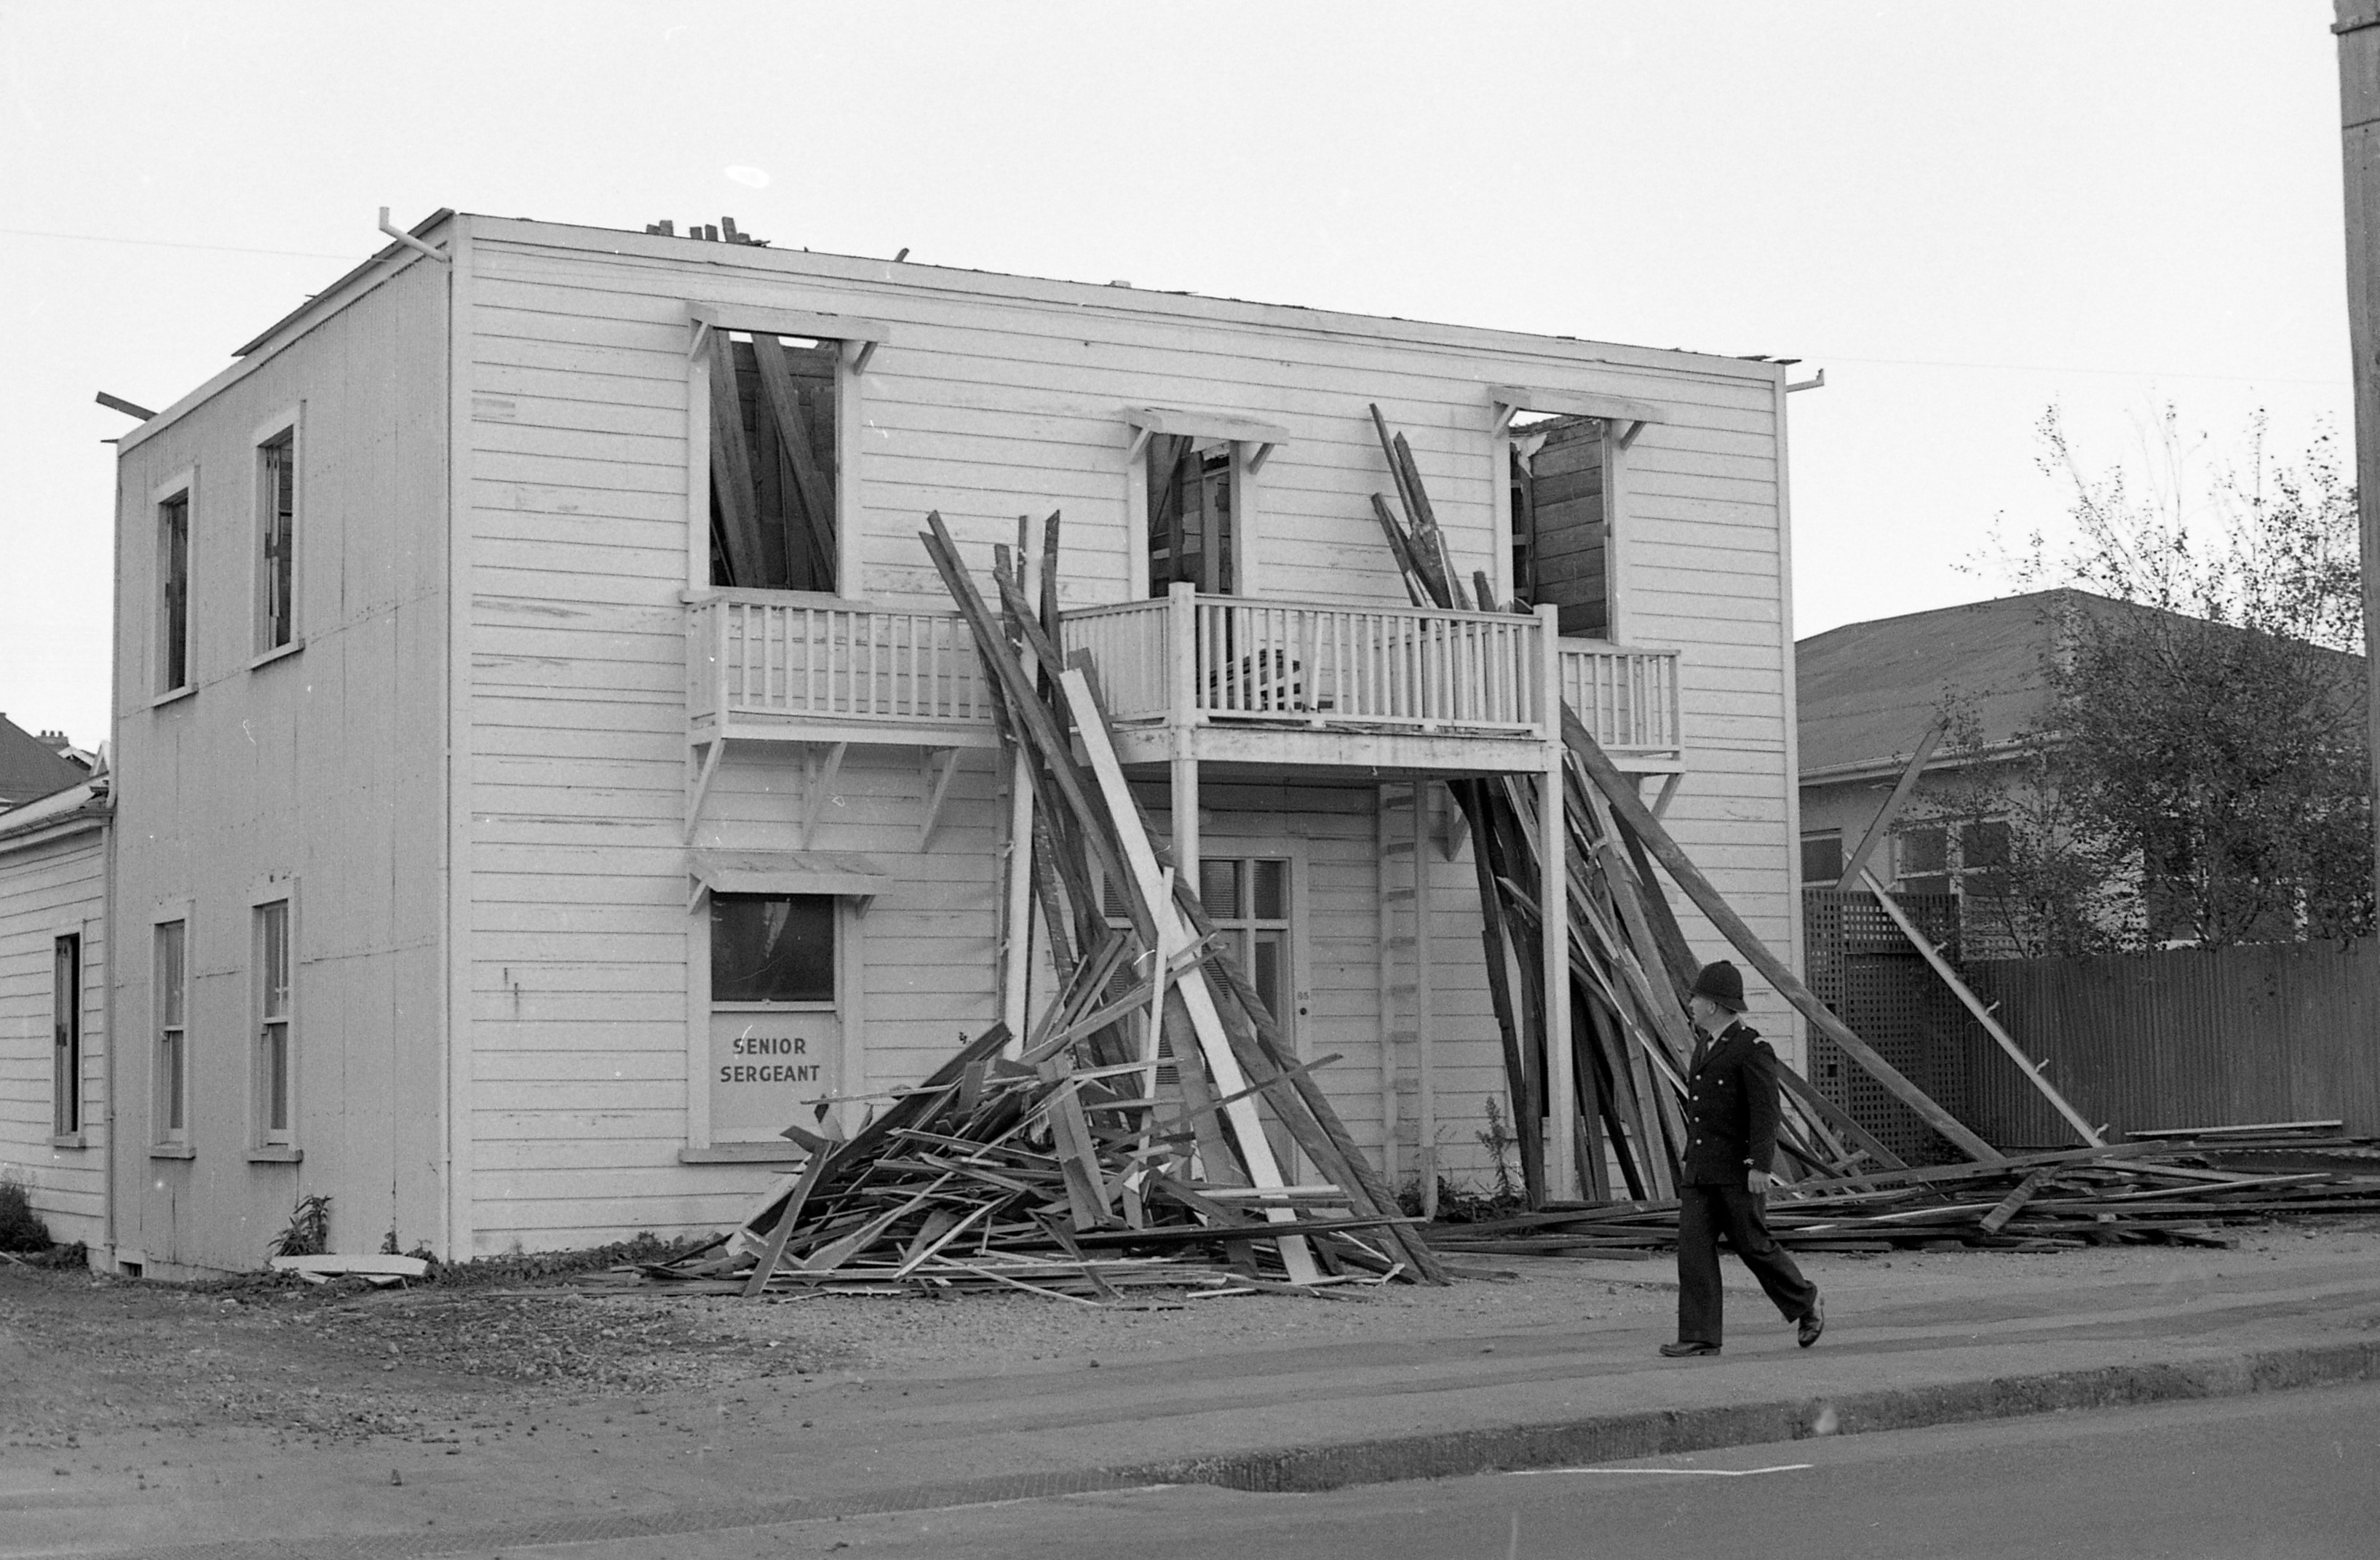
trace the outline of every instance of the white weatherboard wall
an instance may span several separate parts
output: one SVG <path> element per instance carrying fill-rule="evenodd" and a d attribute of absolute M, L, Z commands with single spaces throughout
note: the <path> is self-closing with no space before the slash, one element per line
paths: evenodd
<path fill-rule="evenodd" d="M 474 216 L 468 227 L 462 470 L 468 770 L 469 1052 L 470 1250 L 562 1244 L 733 1217 L 757 1183 L 751 1167 L 679 1164 L 686 1126 L 689 930 L 682 836 L 688 515 L 702 514 L 702 444 L 689 438 L 686 306 L 737 304 L 868 318 L 892 327 L 866 372 L 857 406 L 858 568 L 844 590 L 885 607 L 948 607 L 916 532 L 939 509 L 980 576 L 1022 513 L 1064 512 L 1062 599 L 1072 606 L 1124 599 L 1129 583 L 1127 405 L 1208 409 L 1283 424 L 1293 435 L 1258 478 L 1245 556 L 1258 592 L 1354 604 L 1404 601 L 1366 501 L 1390 487 L 1365 405 L 1409 434 L 1459 570 L 1490 567 L 1500 459 L 1488 387 L 1507 384 L 1633 398 L 1664 408 L 1619 465 L 1615 548 L 1624 641 L 1681 649 L 1689 774 L 1668 814 L 1674 830 L 1757 931 L 1783 952 L 1795 942 L 1780 369 L 1765 363 Z M 814 848 L 868 852 L 896 878 L 859 925 L 868 1083 L 901 1082 L 992 1017 L 996 774 L 984 756 L 968 756 L 930 852 L 917 852 L 915 749 L 854 748 Z M 1498 1083 L 1466 863 L 1438 862 L 1440 1121 L 1474 1119 Z M 1308 934 L 1337 985 L 1320 1021 L 1354 1045 L 1377 1017 L 1377 980 L 1359 973 L 1369 816 L 1289 792 L 1281 806 L 1323 849 L 1312 875 L 1350 897 L 1349 919 Z M 737 752 L 712 790 L 702 843 L 788 847 L 799 768 L 784 756 Z M 1379 1131 L 1376 1061 L 1353 1052 L 1323 1079 L 1359 1133 Z M 1782 1005 L 1755 982 L 1755 1022 L 1786 1038 Z M 1698 951 L 1722 951 L 1699 917 L 1681 906 Z"/>
<path fill-rule="evenodd" d="M 104 825 L 91 821 L 13 840 L 0 839 L 0 1177 L 18 1181 L 55 1242 L 81 1241 L 97 1253 L 105 1242 L 107 994 L 105 990 Z M 76 1142 L 55 1139 L 54 953 L 56 937 L 69 933 L 82 937 L 81 1131 Z M 0 830 L 12 821 L 0 813 Z"/>
<path fill-rule="evenodd" d="M 139 1041 L 118 1051 L 118 1252 L 154 1277 L 193 1268 L 256 1268 L 301 1195 L 329 1195 L 334 1250 L 373 1252 L 393 1231 L 401 1248 L 441 1240 L 443 1106 L 440 897 L 446 665 L 444 430 L 447 276 L 443 266 L 410 260 L 367 269 L 276 332 L 208 388 L 127 438 L 120 453 L 114 765 L 118 847 L 110 1010 Z M 255 984 L 254 905 L 285 895 L 292 905 L 297 1159 L 260 1154 L 249 1086 Z M 291 413 L 298 421 L 296 621 L 303 648 L 259 663 L 255 647 L 256 441 Z M 191 1126 L 187 1157 L 154 1155 L 152 923 L 166 913 L 188 916 Z M 190 692 L 155 703 L 155 489 L 191 472 Z"/>

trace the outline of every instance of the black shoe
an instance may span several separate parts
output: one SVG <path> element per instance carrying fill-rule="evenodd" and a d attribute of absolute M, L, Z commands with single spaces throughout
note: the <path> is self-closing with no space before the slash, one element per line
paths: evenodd
<path fill-rule="evenodd" d="M 1805 1349 L 1819 1341 L 1826 1325 L 1825 1310 L 1822 1297 L 1814 1296 L 1809 1311 L 1800 1319 L 1797 1336 L 1798 1345 Z"/>
<path fill-rule="evenodd" d="M 1660 1345 L 1658 1351 L 1663 1356 L 1670 1358 L 1685 1358 L 1720 1355 L 1722 1347 L 1718 1344 L 1690 1340 L 1682 1340 Z"/>

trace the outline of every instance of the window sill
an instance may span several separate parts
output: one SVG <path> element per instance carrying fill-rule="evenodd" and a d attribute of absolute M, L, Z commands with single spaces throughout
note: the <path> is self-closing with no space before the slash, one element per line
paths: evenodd
<path fill-rule="evenodd" d="M 255 671 L 273 662 L 290 658 L 305 648 L 306 640 L 302 636 L 293 639 L 290 643 L 259 654 L 249 662 L 249 670 Z"/>
<path fill-rule="evenodd" d="M 83 1132 L 74 1132 L 52 1135 L 49 1140 L 50 1147 L 62 1149 L 84 1149 L 90 1146 Z"/>
<path fill-rule="evenodd" d="M 683 1146 L 676 1155 L 681 1164 L 699 1164 L 798 1163 L 809 1158 L 808 1152 L 789 1142 L 774 1143 L 718 1143 L 704 1147 Z"/>
<path fill-rule="evenodd" d="M 300 1163 L 303 1157 L 303 1149 L 293 1145 L 253 1146 L 247 1150 L 246 1158 L 249 1163 Z"/>
<path fill-rule="evenodd" d="M 197 693 L 197 684 L 187 683 L 179 687 L 154 695 L 149 702 L 149 707 L 153 709 L 186 698 Z"/>
<path fill-rule="evenodd" d="M 153 1159 L 195 1160 L 195 1146 L 186 1144 L 153 1144 L 149 1151 L 149 1156 Z"/>

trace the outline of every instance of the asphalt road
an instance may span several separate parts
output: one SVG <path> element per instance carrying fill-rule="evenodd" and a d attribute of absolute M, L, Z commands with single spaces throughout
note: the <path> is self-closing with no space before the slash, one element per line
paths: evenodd
<path fill-rule="evenodd" d="M 1299 1560 L 1906 1560 L 1913 1555 L 1964 1560 L 2372 1560 L 2380 1554 L 2380 1384 L 2128 1410 L 2030 1418 L 1895 1433 L 1801 1441 L 1566 1470 L 1360 1488 L 1319 1495 L 1255 1495 L 1189 1486 L 620 1542 L 506 1551 L 520 1560 L 661 1560 L 661 1556 L 843 1554 L 852 1560 L 1176 1560 L 1295 1556 Z"/>

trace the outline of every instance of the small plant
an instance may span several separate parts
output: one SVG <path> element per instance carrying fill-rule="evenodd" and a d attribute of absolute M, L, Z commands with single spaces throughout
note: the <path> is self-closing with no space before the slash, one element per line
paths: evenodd
<path fill-rule="evenodd" d="M 48 1252 L 53 1243 L 48 1227 L 31 1207 L 28 1188 L 13 1178 L 0 1177 L 0 1251 Z"/>
<path fill-rule="evenodd" d="M 1519 1141 L 1508 1127 L 1498 1101 L 1491 1096 L 1484 1101 L 1488 1126 L 1475 1134 L 1476 1140 L 1490 1156 L 1495 1184 L 1494 1201 L 1510 1203 L 1520 1202 L 1521 1195 L 1513 1181 L 1512 1155 Z"/>
<path fill-rule="evenodd" d="M 270 1255 L 286 1257 L 325 1254 L 328 1249 L 330 1197 L 319 1194 L 303 1197 L 294 1208 L 288 1225 L 272 1245 Z"/>

